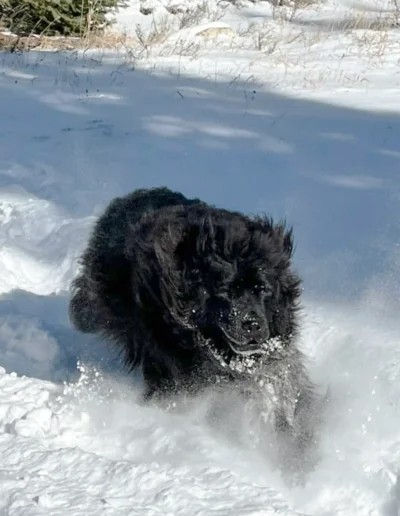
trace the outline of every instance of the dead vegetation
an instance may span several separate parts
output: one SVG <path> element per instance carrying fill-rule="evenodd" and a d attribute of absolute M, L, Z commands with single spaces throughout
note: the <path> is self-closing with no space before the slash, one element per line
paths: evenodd
<path fill-rule="evenodd" d="M 144 26 L 139 23 L 135 25 L 132 36 L 109 29 L 101 32 L 87 31 L 79 37 L 50 37 L 43 34 L 34 34 L 22 36 L 4 33 L 0 33 L 0 50 L 8 52 L 19 52 L 33 50 L 48 50 L 65 51 L 94 49 L 115 50 L 127 53 L 131 59 L 172 56 L 198 57 L 200 51 L 218 45 L 223 45 L 233 51 L 256 51 L 266 55 L 277 55 L 280 61 L 290 61 L 290 48 L 293 43 L 302 45 L 307 55 L 306 48 L 315 47 L 336 32 L 347 35 L 351 41 L 350 53 L 359 52 L 361 56 L 383 56 L 390 45 L 389 31 L 399 25 L 400 13 L 399 0 L 393 0 L 393 10 L 373 12 L 360 11 L 352 17 L 341 19 L 310 19 L 304 16 L 304 8 L 315 4 L 315 0 L 271 0 L 270 14 L 253 21 L 251 18 L 245 19 L 244 24 L 234 30 L 228 25 L 218 23 L 213 26 L 206 26 L 203 30 L 196 30 L 202 23 L 210 24 L 221 21 L 226 13 L 226 6 L 233 3 L 224 0 L 224 3 L 212 4 L 207 0 L 202 0 L 197 4 L 190 7 L 183 5 L 166 7 L 163 14 L 150 14 L 151 20 Z"/>
<path fill-rule="evenodd" d="M 117 32 L 109 32 L 101 34 L 92 33 L 86 37 L 61 37 L 38 35 L 20 36 L 4 33 L 0 33 L 0 50 L 7 52 L 20 52 L 34 50 L 46 50 L 65 51 L 95 49 L 120 49 L 134 42 L 132 39 L 121 33 Z"/>

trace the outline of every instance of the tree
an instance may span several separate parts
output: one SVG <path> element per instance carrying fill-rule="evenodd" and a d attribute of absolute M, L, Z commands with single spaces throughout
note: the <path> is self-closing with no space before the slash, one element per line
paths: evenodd
<path fill-rule="evenodd" d="M 48 35 L 79 36 L 93 30 L 101 30 L 111 24 L 106 15 L 119 7 L 126 7 L 126 0 L 0 0 L 0 21 L 4 27 L 19 35 L 26 35 L 33 34 Z"/>

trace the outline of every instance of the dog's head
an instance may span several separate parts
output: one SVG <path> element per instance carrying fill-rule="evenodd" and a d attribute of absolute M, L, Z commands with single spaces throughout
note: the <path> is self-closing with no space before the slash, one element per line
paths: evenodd
<path fill-rule="evenodd" d="M 295 331 L 295 317 L 300 290 L 300 279 L 291 270 L 293 243 L 291 230 L 286 229 L 284 224 L 275 224 L 267 217 L 249 218 L 243 215 L 201 205 L 183 208 L 177 207 L 165 211 L 159 216 L 158 225 L 152 220 L 154 258 L 147 263 L 148 270 L 152 269 L 154 297 L 162 304 L 158 308 L 159 313 L 168 318 L 168 327 L 175 326 L 176 336 L 191 333 L 197 340 L 209 341 L 228 364 L 232 358 L 243 357 L 270 352 L 274 341 L 288 342 Z M 154 269 L 151 263 L 157 264 Z"/>

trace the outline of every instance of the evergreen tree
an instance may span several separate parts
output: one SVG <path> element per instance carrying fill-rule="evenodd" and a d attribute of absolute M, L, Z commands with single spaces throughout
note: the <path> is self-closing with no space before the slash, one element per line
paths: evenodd
<path fill-rule="evenodd" d="M 126 6 L 126 0 L 0 0 L 0 20 L 3 26 L 15 33 L 21 35 L 27 35 L 31 34 L 75 36 L 83 35 L 89 30 L 100 30 L 109 24 L 105 15 L 118 7 Z"/>

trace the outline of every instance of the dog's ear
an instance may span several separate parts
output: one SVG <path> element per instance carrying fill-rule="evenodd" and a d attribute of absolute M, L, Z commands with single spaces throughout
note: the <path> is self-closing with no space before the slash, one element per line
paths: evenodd
<path fill-rule="evenodd" d="M 295 245 L 294 246 L 293 232 L 293 228 L 291 227 L 287 228 L 285 223 L 283 221 L 281 224 L 283 232 L 283 248 L 289 259 L 290 258 L 294 255 L 293 254 Z"/>
<path fill-rule="evenodd" d="M 193 223 L 187 225 L 181 233 L 179 241 L 175 249 L 175 255 L 179 264 L 193 269 L 200 265 L 201 260 L 203 260 L 207 256 L 210 260 L 215 251 L 215 229 L 210 217 L 204 217 Z"/>
<path fill-rule="evenodd" d="M 178 220 L 170 219 L 172 220 L 166 221 L 166 225 L 164 230 L 160 232 L 160 236 L 154 239 L 154 249 L 157 261 L 159 264 L 162 270 L 168 271 L 175 269 L 176 250 L 182 245 L 184 229 L 183 228 L 183 224 Z"/>
<path fill-rule="evenodd" d="M 178 269 L 182 270 L 186 268 L 193 268 L 198 259 L 198 250 L 197 246 L 199 233 L 198 228 L 194 227 L 188 227 L 181 235 L 181 239 L 177 244 L 174 251 L 174 255 Z"/>
<path fill-rule="evenodd" d="M 264 252 L 269 258 L 273 267 L 279 266 L 284 268 L 288 267 L 293 255 L 295 247 L 293 236 L 293 231 L 292 227 L 288 227 L 285 221 L 283 220 L 276 223 L 271 217 L 266 215 L 255 217 L 252 222 L 253 238 L 257 241 L 260 248 L 264 248 Z"/>

